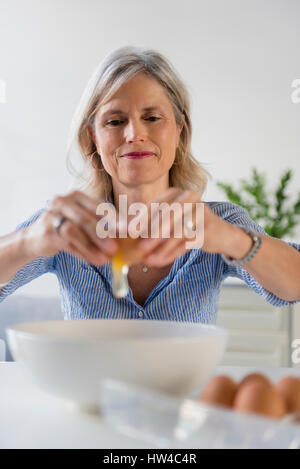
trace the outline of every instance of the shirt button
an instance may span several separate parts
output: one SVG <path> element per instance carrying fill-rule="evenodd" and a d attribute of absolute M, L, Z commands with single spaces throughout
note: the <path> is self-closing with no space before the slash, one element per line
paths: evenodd
<path fill-rule="evenodd" d="M 144 313 L 142 313 L 144 312 L 140 310 L 138 314 L 139 317 L 142 318 Z"/>

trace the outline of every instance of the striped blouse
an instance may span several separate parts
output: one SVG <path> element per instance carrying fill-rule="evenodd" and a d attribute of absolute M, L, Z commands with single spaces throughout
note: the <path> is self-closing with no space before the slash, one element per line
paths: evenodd
<path fill-rule="evenodd" d="M 296 303 L 300 300 L 291 302 L 279 298 L 265 289 L 243 268 L 239 266 L 228 266 L 219 254 L 207 253 L 197 247 L 176 258 L 168 275 L 162 279 L 158 283 L 149 294 L 143 306 L 135 302 L 131 288 L 125 298 L 117 299 L 112 292 L 112 279 L 111 264 L 107 263 L 102 266 L 93 265 L 65 251 L 60 251 L 52 257 L 39 257 L 22 267 L 15 275 L 7 285 L 0 290 L 0 302 L 20 287 L 45 273 L 52 273 L 57 276 L 61 298 L 61 307 L 65 319 L 93 319 L 98 318 L 117 319 L 140 319 L 184 321 L 215 324 L 217 319 L 218 301 L 222 282 L 228 277 L 236 277 L 242 280 L 254 291 L 274 306 L 282 306 Z M 261 233 L 266 234 L 264 230 L 249 217 L 248 212 L 238 205 L 230 202 L 206 202 L 214 213 L 230 223 L 243 227 L 249 227 Z M 16 230 L 29 226 L 48 208 L 49 200 L 44 207 L 37 211 L 27 220 L 17 226 Z M 292 242 L 287 243 L 300 251 L 300 245 Z"/>

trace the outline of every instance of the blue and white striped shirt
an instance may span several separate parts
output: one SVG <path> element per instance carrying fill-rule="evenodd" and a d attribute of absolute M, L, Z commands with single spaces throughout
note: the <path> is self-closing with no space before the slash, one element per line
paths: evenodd
<path fill-rule="evenodd" d="M 292 302 L 283 300 L 266 290 L 243 268 L 239 266 L 235 267 L 227 265 L 219 254 L 207 253 L 198 248 L 191 250 L 177 258 L 174 262 L 168 275 L 158 282 L 148 296 L 143 306 L 139 305 L 134 299 L 131 288 L 126 297 L 119 299 L 112 294 L 112 285 L 111 264 L 107 263 L 102 266 L 93 265 L 65 251 L 61 251 L 51 257 L 39 257 L 21 268 L 6 286 L 0 290 L 0 302 L 20 287 L 41 275 L 48 272 L 55 274 L 58 280 L 61 297 L 61 306 L 65 319 L 93 319 L 98 318 L 117 319 L 140 319 L 186 321 L 215 324 L 217 319 L 218 303 L 221 285 L 226 277 L 237 277 L 244 281 L 249 287 L 271 304 L 277 307 L 296 303 L 300 300 Z M 264 230 L 251 219 L 246 211 L 238 205 L 230 202 L 206 202 L 214 213 L 233 224 L 251 228 L 266 235 Z M 35 221 L 48 206 L 49 200 L 44 207 L 32 215 L 29 219 L 17 226 L 16 230 L 26 227 Z M 300 251 L 300 245 L 292 242 L 287 243 Z"/>

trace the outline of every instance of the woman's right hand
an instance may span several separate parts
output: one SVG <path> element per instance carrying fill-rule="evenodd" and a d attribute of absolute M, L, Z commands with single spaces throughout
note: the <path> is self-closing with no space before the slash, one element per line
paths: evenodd
<path fill-rule="evenodd" d="M 79 257 L 92 264 L 102 265 L 111 260 L 118 248 L 118 244 L 116 240 L 111 238 L 102 239 L 97 236 L 96 229 L 96 225 L 100 218 L 96 213 L 98 202 L 82 192 L 75 190 L 63 196 L 55 196 L 52 200 L 48 209 L 33 223 L 27 228 L 25 228 L 25 245 L 31 257 L 43 257 L 52 256 L 61 250 L 67 251 L 74 255 Z M 66 217 L 60 228 L 58 233 L 56 232 L 54 222 L 60 216 Z"/>

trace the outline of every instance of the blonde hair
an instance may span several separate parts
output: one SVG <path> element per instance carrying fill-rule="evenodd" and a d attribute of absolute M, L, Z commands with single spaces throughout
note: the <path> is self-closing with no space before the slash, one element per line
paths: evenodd
<path fill-rule="evenodd" d="M 113 201 L 112 184 L 111 176 L 104 169 L 94 141 L 88 129 L 89 124 L 93 129 L 95 115 L 102 104 L 113 96 L 120 87 L 139 73 L 145 73 L 156 79 L 165 89 L 173 107 L 175 120 L 178 125 L 182 125 L 182 113 L 185 117 L 174 161 L 169 173 L 169 185 L 183 189 L 197 191 L 201 197 L 206 187 L 210 174 L 193 156 L 191 150 L 192 127 L 190 115 L 190 101 L 187 89 L 172 65 L 162 54 L 156 51 L 137 47 L 128 46 L 117 49 L 108 54 L 98 66 L 88 82 L 72 119 L 67 148 L 67 166 L 70 172 L 82 181 L 81 189 L 93 197 Z M 87 174 L 76 172 L 70 157 L 74 141 L 78 146 L 80 154 L 84 161 L 84 170 Z"/>

